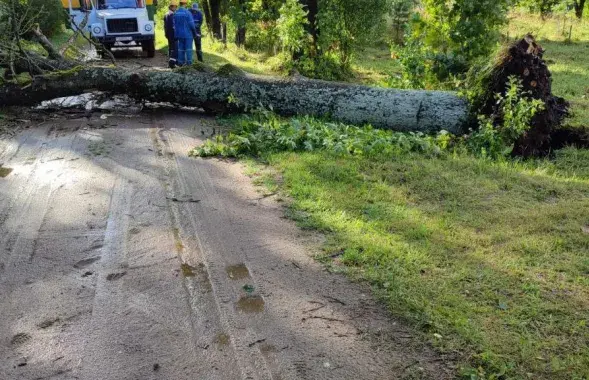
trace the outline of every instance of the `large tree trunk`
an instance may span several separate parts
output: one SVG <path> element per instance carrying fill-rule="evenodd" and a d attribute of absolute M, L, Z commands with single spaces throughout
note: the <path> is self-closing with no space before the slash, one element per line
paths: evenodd
<path fill-rule="evenodd" d="M 282 115 L 309 115 L 354 124 L 371 124 L 376 127 L 404 131 L 418 131 L 429 133 L 444 130 L 457 134 L 462 132 L 467 116 L 467 102 L 451 92 L 403 90 L 396 90 L 314 80 L 281 78 L 236 74 L 221 75 L 215 73 L 191 71 L 187 73 L 154 71 L 150 72 L 132 72 L 122 69 L 102 67 L 90 67 L 35 77 L 31 85 L 24 88 L 13 85 L 0 87 L 0 106 L 21 105 L 34 105 L 53 98 L 77 95 L 95 90 L 127 95 L 135 99 L 156 102 L 168 102 L 185 106 L 201 107 L 210 112 L 222 113 L 239 112 L 264 107 Z"/>
<path fill-rule="evenodd" d="M 203 0 L 201 4 L 201 6 L 206 24 L 207 30 L 209 34 L 213 34 L 212 17 L 210 8 L 208 0 Z"/>
<path fill-rule="evenodd" d="M 246 42 L 246 31 L 247 31 L 245 26 L 241 26 L 236 29 L 236 33 L 235 40 L 236 45 L 240 47 L 245 46 Z"/>
<path fill-rule="evenodd" d="M 245 45 L 246 41 L 246 28 L 247 20 L 246 22 L 247 13 L 246 4 L 246 0 L 238 0 L 239 10 L 239 16 L 237 21 L 237 25 L 235 37 L 235 42 L 237 46 L 241 47 Z"/>
<path fill-rule="evenodd" d="M 575 13 L 577 18 L 582 19 L 583 14 L 586 0 L 575 0 L 574 3 Z"/>
<path fill-rule="evenodd" d="M 298 0 L 305 8 L 308 12 L 307 17 L 309 24 L 307 28 L 309 32 L 313 39 L 313 45 L 316 49 L 319 34 L 317 22 L 317 18 L 319 10 L 318 0 Z"/>
<path fill-rule="evenodd" d="M 210 9 L 211 25 L 212 29 L 213 37 L 218 40 L 222 40 L 223 37 L 222 32 L 222 26 L 220 10 L 221 10 L 221 0 L 208 0 L 208 4 Z"/>

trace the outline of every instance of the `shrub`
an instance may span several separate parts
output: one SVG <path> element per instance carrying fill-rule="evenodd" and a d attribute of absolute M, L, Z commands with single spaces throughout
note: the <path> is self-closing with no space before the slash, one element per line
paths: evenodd
<path fill-rule="evenodd" d="M 522 84 L 521 79 L 511 76 L 507 85 L 506 95 L 496 94 L 497 103 L 499 106 L 499 114 L 490 116 L 479 116 L 479 129 L 473 133 L 467 140 L 467 144 L 469 148 L 473 153 L 485 157 L 495 158 L 509 156 L 512 152 L 516 141 L 525 133 L 530 129 L 530 123 L 537 112 L 543 109 L 544 104 L 541 100 L 529 98 L 527 93 L 522 91 Z"/>
<path fill-rule="evenodd" d="M 283 49 L 292 54 L 305 48 L 308 38 L 308 34 L 306 31 L 306 26 L 308 25 L 307 14 L 298 0 L 287 0 L 280 9 L 280 16 L 277 22 L 277 32 Z"/>
<path fill-rule="evenodd" d="M 443 132 L 436 136 L 429 136 L 419 133 L 401 133 L 371 128 L 371 126 L 359 127 L 338 123 L 326 122 L 308 117 L 295 118 L 288 120 L 279 118 L 270 112 L 263 112 L 253 116 L 242 117 L 236 121 L 234 130 L 230 134 L 217 136 L 212 140 L 208 140 L 202 145 L 192 150 L 191 155 L 204 157 L 215 156 L 232 157 L 249 156 L 262 157 L 267 154 L 286 151 L 307 151 L 324 150 L 337 155 L 348 155 L 372 157 L 388 157 L 411 152 L 419 152 L 427 154 L 436 155 L 449 148 L 453 139 L 450 134 Z"/>

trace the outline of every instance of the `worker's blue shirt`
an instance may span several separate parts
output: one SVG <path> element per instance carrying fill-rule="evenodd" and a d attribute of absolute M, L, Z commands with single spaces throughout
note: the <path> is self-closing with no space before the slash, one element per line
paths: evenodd
<path fill-rule="evenodd" d="M 201 11 L 197 10 L 191 10 L 195 26 L 196 31 L 198 35 L 201 35 L 201 27 L 203 23 L 203 15 Z"/>
<path fill-rule="evenodd" d="M 174 15 L 174 26 L 175 38 L 180 39 L 192 39 L 196 33 L 194 21 L 191 13 L 187 9 L 183 8 L 179 8 Z"/>

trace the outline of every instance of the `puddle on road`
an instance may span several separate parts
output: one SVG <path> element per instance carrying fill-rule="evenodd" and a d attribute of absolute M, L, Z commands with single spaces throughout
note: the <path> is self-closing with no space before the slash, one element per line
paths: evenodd
<path fill-rule="evenodd" d="M 188 264 L 184 263 L 181 265 L 181 269 L 184 277 L 195 277 L 196 274 L 195 273 L 196 268 L 193 267 Z"/>
<path fill-rule="evenodd" d="M 246 313 L 260 313 L 264 311 L 265 306 L 265 302 L 261 296 L 242 296 L 236 306 L 237 310 Z"/>
<path fill-rule="evenodd" d="M 227 334 L 223 333 L 219 333 L 215 338 L 213 342 L 216 344 L 223 346 L 225 346 L 229 344 L 230 342 L 230 336 Z"/>
<path fill-rule="evenodd" d="M 0 166 L 0 178 L 4 178 L 11 174 L 14 169 L 10 168 L 8 168 Z"/>
<path fill-rule="evenodd" d="M 240 265 L 228 266 L 226 269 L 227 275 L 233 280 L 238 280 L 245 279 L 250 277 L 250 274 L 248 269 L 245 264 L 238 264 Z"/>

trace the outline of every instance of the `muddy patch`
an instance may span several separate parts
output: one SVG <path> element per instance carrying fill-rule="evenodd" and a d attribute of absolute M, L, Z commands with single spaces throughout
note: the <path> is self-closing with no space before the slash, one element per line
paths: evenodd
<path fill-rule="evenodd" d="M 0 166 L 0 178 L 4 178 L 11 174 L 12 173 L 14 169 L 10 168 L 5 168 L 7 167 Z"/>
<path fill-rule="evenodd" d="M 189 265 L 190 264 L 184 263 L 181 266 L 182 273 L 184 277 L 195 277 L 196 275 L 196 268 Z"/>
<path fill-rule="evenodd" d="M 173 228 L 173 235 L 175 246 L 177 252 L 180 253 L 183 251 L 184 247 L 180 235 L 180 230 L 177 228 Z"/>
<path fill-rule="evenodd" d="M 250 278 L 250 274 L 248 269 L 245 264 L 238 264 L 240 265 L 228 266 L 226 269 L 227 274 L 230 279 L 235 280 L 239 280 L 243 279 Z"/>
<path fill-rule="evenodd" d="M 213 342 L 214 343 L 220 346 L 227 346 L 230 342 L 230 337 L 228 334 L 224 333 L 218 333 Z"/>
<path fill-rule="evenodd" d="M 261 296 L 244 296 L 239 299 L 236 305 L 236 309 L 241 312 L 250 314 L 263 312 L 265 308 L 265 302 Z"/>

